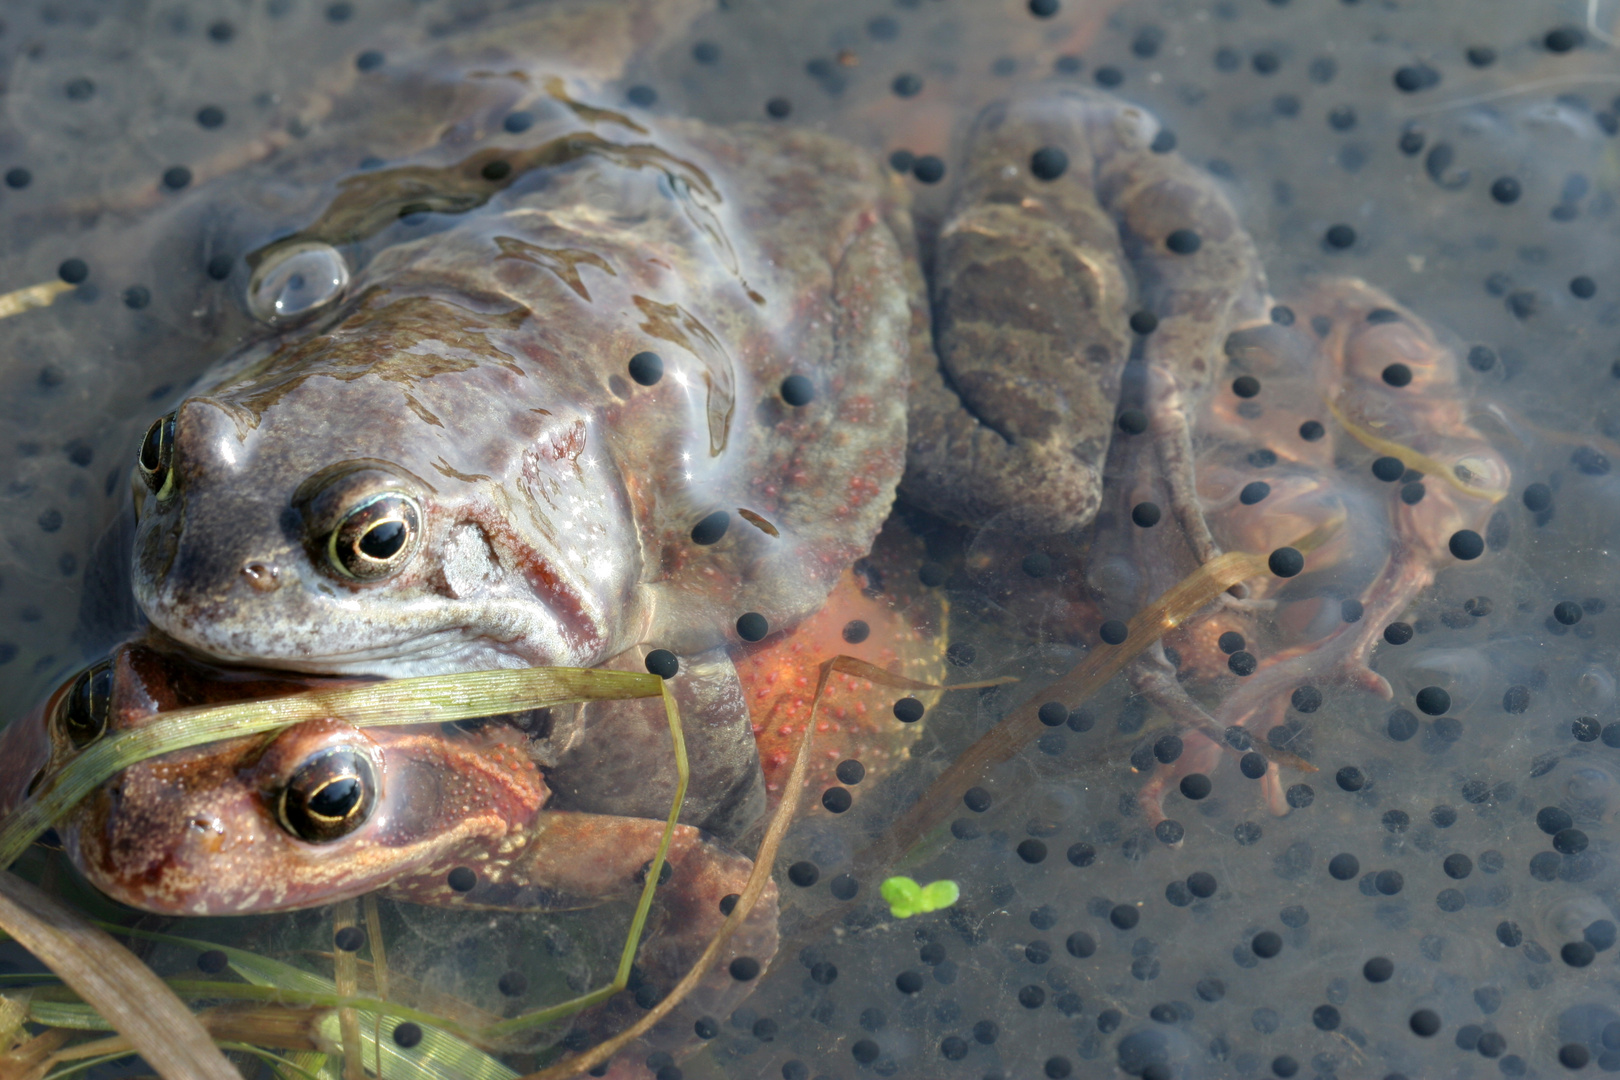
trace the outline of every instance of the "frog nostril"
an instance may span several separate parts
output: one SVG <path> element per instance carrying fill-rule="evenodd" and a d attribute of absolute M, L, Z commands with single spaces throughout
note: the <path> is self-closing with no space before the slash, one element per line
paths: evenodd
<path fill-rule="evenodd" d="M 256 561 L 251 561 L 243 565 L 241 573 L 254 590 L 261 593 L 274 592 L 281 584 L 279 580 L 280 571 L 277 565 Z"/>

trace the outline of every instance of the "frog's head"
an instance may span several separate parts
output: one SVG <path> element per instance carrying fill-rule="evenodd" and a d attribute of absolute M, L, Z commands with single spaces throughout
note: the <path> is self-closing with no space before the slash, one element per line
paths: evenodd
<path fill-rule="evenodd" d="M 106 657 L 74 673 L 26 714 L 15 718 L 0 734 L 0 818 L 10 813 L 48 777 L 110 732 L 137 726 L 157 712 L 242 699 L 278 697 L 316 688 L 347 685 L 330 679 L 242 668 L 224 668 L 187 655 L 159 633 L 150 632 L 118 646 Z"/>
<path fill-rule="evenodd" d="M 401 876 L 451 858 L 470 841 L 503 836 L 529 822 L 547 797 L 546 787 L 524 749 L 524 736 L 507 725 L 361 729 L 337 719 L 321 719 L 265 736 L 244 737 L 164 755 L 127 768 L 81 802 L 60 829 L 68 855 L 93 885 L 111 897 L 139 908 L 173 915 L 273 911 L 323 904 L 375 889 Z M 49 768 L 57 768 L 103 737 L 143 726 L 163 714 L 152 710 L 154 690 L 165 705 L 186 698 L 211 703 L 303 689 L 317 680 L 221 679 L 178 654 L 145 654 L 125 646 L 112 661 L 91 669 L 96 693 L 76 696 L 77 678 L 52 700 L 46 720 L 52 741 L 62 746 Z"/>
<path fill-rule="evenodd" d="M 493 306 L 406 292 L 361 299 L 333 325 L 250 349 L 225 367 L 226 375 L 151 424 L 136 454 L 133 483 L 138 513 L 133 573 L 136 599 L 155 627 L 199 652 L 222 660 L 337 674 L 405 675 L 546 663 L 589 664 L 601 653 L 640 570 L 640 556 L 622 488 L 585 410 L 564 380 L 537 389 L 529 370 L 512 359 L 525 313 L 479 311 Z"/>

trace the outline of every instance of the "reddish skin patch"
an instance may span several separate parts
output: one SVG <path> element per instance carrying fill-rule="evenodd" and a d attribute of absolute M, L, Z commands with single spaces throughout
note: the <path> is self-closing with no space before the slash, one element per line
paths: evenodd
<path fill-rule="evenodd" d="M 862 593 L 863 580 L 847 570 L 819 613 L 739 654 L 734 660 L 748 702 L 765 777 L 773 802 L 778 798 L 810 713 L 822 662 L 843 654 L 920 681 L 937 682 L 942 654 L 940 641 L 916 628 L 906 613 L 895 609 L 883 597 L 871 598 Z M 902 690 L 836 671 L 829 681 L 819 709 L 806 790 L 817 793 L 836 783 L 836 764 L 852 757 L 867 766 L 868 782 L 900 758 L 916 738 L 920 725 L 900 723 L 893 715 L 893 701 L 911 694 L 931 706 L 938 692 Z M 865 622 L 871 630 L 866 640 L 853 644 L 844 639 L 843 630 L 853 619 Z"/>
<path fill-rule="evenodd" d="M 1232 629 L 1245 636 L 1246 641 L 1254 634 L 1248 620 L 1222 613 L 1216 616 L 1196 621 L 1166 635 L 1163 642 L 1167 650 L 1172 649 L 1180 656 L 1179 677 L 1206 682 L 1218 678 L 1229 671 L 1229 656 L 1217 645 L 1220 635 Z"/>

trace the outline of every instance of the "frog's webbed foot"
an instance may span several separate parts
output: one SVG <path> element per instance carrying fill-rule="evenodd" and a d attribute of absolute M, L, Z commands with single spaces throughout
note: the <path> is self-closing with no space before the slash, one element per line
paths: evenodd
<path fill-rule="evenodd" d="M 1151 826 L 1156 827 L 1166 819 L 1163 802 L 1171 787 L 1191 773 L 1207 773 L 1217 766 L 1225 752 L 1237 752 L 1225 739 L 1223 730 L 1210 714 L 1189 696 L 1178 680 L 1161 643 L 1156 643 L 1127 669 L 1133 689 L 1151 701 L 1183 728 L 1181 754 L 1174 761 L 1157 765 L 1148 781 L 1138 792 L 1138 804 Z"/>
<path fill-rule="evenodd" d="M 462 860 L 396 883 L 392 890 L 402 899 L 448 905 L 511 909 L 569 910 L 637 900 L 664 827 L 664 821 L 545 810 L 523 836 L 496 842 L 502 851 L 520 844 L 510 855 L 488 850 L 460 853 Z M 595 1043 L 632 1024 L 651 1003 L 662 998 L 692 968 L 726 918 L 721 900 L 741 893 L 754 864 L 694 827 L 677 826 L 668 852 L 669 878 L 658 889 L 638 951 L 633 986 L 574 1018 L 573 1025 Z M 676 1054 L 691 1049 L 695 1021 L 704 1016 L 727 1017 L 754 988 L 755 980 L 733 977 L 730 962 L 749 957 L 763 971 L 777 950 L 777 891 L 772 882 L 690 995 L 619 1057 L 639 1063 L 654 1049 Z M 478 868 L 472 889 L 457 894 L 446 883 L 450 868 L 460 865 Z M 592 979 L 597 986 L 608 981 L 618 960 L 616 952 Z"/>
<path fill-rule="evenodd" d="M 934 265 L 932 341 L 926 318 L 913 327 L 908 472 L 901 488 L 911 499 L 944 516 L 977 524 L 1001 515 L 1019 515 L 1029 527 L 1050 535 L 1083 526 L 1095 516 L 1122 370 L 1131 348 L 1131 290 L 1116 223 L 1096 199 L 1084 119 L 1063 97 L 1049 94 L 993 105 L 978 120 L 966 146 L 963 180 L 939 235 Z M 1053 147 L 1067 155 L 1064 165 L 1032 166 L 1032 154 Z"/>
<path fill-rule="evenodd" d="M 1166 819 L 1163 803 L 1172 786 L 1191 773 L 1210 773 L 1225 755 L 1240 757 L 1250 749 L 1260 750 L 1267 759 L 1266 773 L 1260 777 L 1261 801 L 1271 813 L 1281 817 L 1289 812 L 1282 780 L 1282 767 L 1311 768 L 1295 756 L 1254 742 L 1229 738 L 1227 729 L 1184 691 L 1160 645 L 1156 644 L 1128 669 L 1133 687 L 1184 727 L 1182 754 L 1172 762 L 1158 765 L 1149 781 L 1138 791 L 1138 804 L 1152 827 Z M 1275 710 L 1274 720 L 1281 720 L 1281 703 L 1270 699 L 1259 708 Z"/>
<path fill-rule="evenodd" d="M 1216 742 L 1222 742 L 1224 731 L 1209 714 L 1188 695 L 1175 676 L 1175 670 L 1165 653 L 1161 643 L 1156 642 L 1128 668 L 1128 676 L 1135 691 L 1145 696 L 1178 723 L 1188 728 L 1199 731 Z"/>

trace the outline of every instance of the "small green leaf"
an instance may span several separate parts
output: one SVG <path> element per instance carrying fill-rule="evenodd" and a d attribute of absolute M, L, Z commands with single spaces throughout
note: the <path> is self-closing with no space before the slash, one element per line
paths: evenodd
<path fill-rule="evenodd" d="M 921 902 L 919 910 L 924 913 L 943 909 L 955 904 L 960 897 L 960 890 L 958 884 L 952 880 L 944 879 L 929 884 L 921 889 Z"/>
<path fill-rule="evenodd" d="M 931 912 L 952 906 L 960 897 L 960 889 L 956 882 L 944 879 L 921 887 L 912 879 L 900 875 L 883 881 L 880 890 L 883 899 L 890 904 L 892 914 L 897 918 L 908 918 L 914 915 Z"/>
<path fill-rule="evenodd" d="M 897 918 L 907 918 L 920 912 L 923 890 L 912 878 L 897 876 L 885 880 L 881 885 L 880 892 L 884 900 L 889 903 L 893 915 Z"/>

